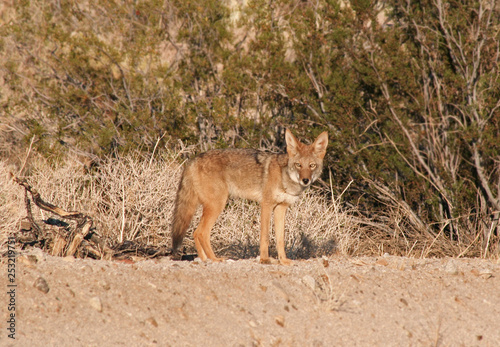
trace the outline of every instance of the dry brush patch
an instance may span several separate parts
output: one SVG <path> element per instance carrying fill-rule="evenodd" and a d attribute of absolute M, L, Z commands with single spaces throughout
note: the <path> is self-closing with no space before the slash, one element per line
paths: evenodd
<path fill-rule="evenodd" d="M 75 157 L 68 157 L 56 164 L 51 164 L 45 159 L 35 157 L 30 160 L 27 180 L 41 195 L 43 199 L 68 211 L 78 211 L 86 214 L 93 219 L 96 232 L 105 239 L 109 247 L 127 244 L 137 247 L 149 247 L 166 250 L 170 248 L 170 226 L 177 188 L 182 170 L 182 159 L 192 154 L 192 150 L 186 149 L 176 153 L 165 150 L 155 156 L 144 155 L 138 152 L 117 158 L 108 158 L 101 161 L 96 168 L 89 170 Z M 364 217 L 354 208 L 346 208 L 342 201 L 342 195 L 326 194 L 324 190 L 313 188 L 307 192 L 297 204 L 288 209 L 286 219 L 286 248 L 290 259 L 301 259 L 329 255 L 335 252 L 345 255 L 381 255 L 385 253 L 422 258 L 448 256 L 486 256 L 480 253 L 482 246 L 479 239 L 464 234 L 462 242 L 451 241 L 442 233 L 423 232 L 402 209 L 388 204 L 386 216 Z M 260 207 L 257 203 L 236 199 L 230 199 L 214 228 L 211 236 L 214 249 L 218 255 L 236 259 L 258 256 L 260 220 Z M 26 212 L 23 189 L 13 182 L 9 172 L 19 173 L 15 167 L 0 161 L 0 222 L 3 227 L 0 242 L 4 244 L 9 233 L 19 232 L 21 220 L 26 216 Z M 186 253 L 195 253 L 192 233 L 198 224 L 201 213 L 199 209 L 192 222 L 183 246 Z M 33 206 L 34 219 L 47 221 L 52 215 Z M 276 256 L 274 233 L 271 237 L 271 255 Z"/>
<path fill-rule="evenodd" d="M 178 184 L 182 170 L 181 158 L 185 153 L 166 152 L 152 157 L 137 153 L 117 158 L 108 158 L 99 163 L 96 169 L 88 170 L 75 158 L 66 158 L 58 164 L 50 164 L 44 159 L 34 159 L 31 163 L 27 181 L 40 193 L 44 200 L 68 210 L 82 212 L 92 217 L 97 232 L 112 246 L 131 240 L 138 245 L 170 248 L 170 224 Z M 343 210 L 339 201 L 331 201 L 318 191 L 309 191 L 297 204 L 289 209 L 287 216 L 287 248 L 290 258 L 305 258 L 339 252 L 343 254 L 354 254 L 358 252 L 362 228 L 347 211 Z M 217 253 L 230 258 L 248 258 L 258 255 L 260 220 L 260 208 L 258 204 L 248 201 L 231 199 L 212 231 L 212 243 Z M 1 161 L 0 172 L 2 183 L 0 194 L 1 203 L 0 212 L 5 231 L 2 235 L 19 232 L 20 221 L 26 216 L 23 190 L 10 179 L 9 172 L 14 169 Z M 201 211 L 197 212 L 183 244 L 187 252 L 195 252 L 191 234 L 198 222 Z M 33 211 L 35 219 L 46 220 L 51 216 L 34 206 Z M 275 252 L 273 236 L 271 252 Z"/>

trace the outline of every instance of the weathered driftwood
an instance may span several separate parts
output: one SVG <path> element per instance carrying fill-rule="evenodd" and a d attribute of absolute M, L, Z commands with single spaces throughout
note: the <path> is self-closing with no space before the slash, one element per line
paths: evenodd
<path fill-rule="evenodd" d="M 26 244 L 39 244 L 47 251 L 53 255 L 60 256 L 77 256 L 84 257 L 88 256 L 99 259 L 106 258 L 110 259 L 113 255 L 113 250 L 105 245 L 104 241 L 92 230 L 93 222 L 92 218 L 80 212 L 74 211 L 67 211 L 59 207 L 45 201 L 41 198 L 40 193 L 29 184 L 25 179 L 19 178 L 13 175 L 13 180 L 20 185 L 25 188 L 25 202 L 27 213 L 26 219 L 21 222 L 21 227 L 19 241 Z M 53 213 L 62 218 L 75 221 L 76 225 L 72 227 L 67 223 L 51 218 L 40 223 L 33 218 L 29 194 L 31 194 L 32 199 L 36 206 L 43 210 Z"/>

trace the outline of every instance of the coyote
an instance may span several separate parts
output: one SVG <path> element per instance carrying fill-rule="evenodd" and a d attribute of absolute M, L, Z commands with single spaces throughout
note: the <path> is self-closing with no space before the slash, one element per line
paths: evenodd
<path fill-rule="evenodd" d="M 208 258 L 214 261 L 223 260 L 215 256 L 210 244 L 210 232 L 219 215 L 223 210 L 229 196 L 248 199 L 260 202 L 261 206 L 260 251 L 260 263 L 270 264 L 269 251 L 269 231 L 271 215 L 273 210 L 279 262 L 284 265 L 292 263 L 285 254 L 284 225 L 286 209 L 297 201 L 305 189 L 320 176 L 328 142 L 328 132 L 321 133 L 311 145 L 302 144 L 287 128 L 285 135 L 288 153 L 276 154 L 250 149 L 230 149 L 212 150 L 201 154 L 188 161 L 184 169 L 178 190 L 173 217 L 172 234 L 173 255 L 177 257 L 177 249 L 181 244 L 196 210 L 199 205 L 203 206 L 202 216 L 199 224 L 193 235 L 198 256 L 204 261 Z"/>

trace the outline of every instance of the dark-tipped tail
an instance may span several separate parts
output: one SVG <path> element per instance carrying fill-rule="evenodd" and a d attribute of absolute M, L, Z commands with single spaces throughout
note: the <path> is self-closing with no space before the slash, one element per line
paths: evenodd
<path fill-rule="evenodd" d="M 172 254 L 175 256 L 179 247 L 182 243 L 190 224 L 194 214 L 199 204 L 199 200 L 192 181 L 192 177 L 186 168 L 182 176 L 179 186 L 176 199 L 173 217 L 172 228 Z"/>

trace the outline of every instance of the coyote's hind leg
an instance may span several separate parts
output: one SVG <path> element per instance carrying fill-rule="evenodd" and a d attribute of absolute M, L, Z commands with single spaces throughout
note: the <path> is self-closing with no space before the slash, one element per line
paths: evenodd
<path fill-rule="evenodd" d="M 220 214 L 224 208 L 227 200 L 227 196 L 223 197 L 219 196 L 217 199 L 213 199 L 210 201 L 206 201 L 202 203 L 203 207 L 203 211 L 199 226 L 197 228 L 194 233 L 195 245 L 199 256 L 204 262 L 207 258 L 213 261 L 221 261 L 224 259 L 216 257 L 210 242 L 210 232 Z"/>

